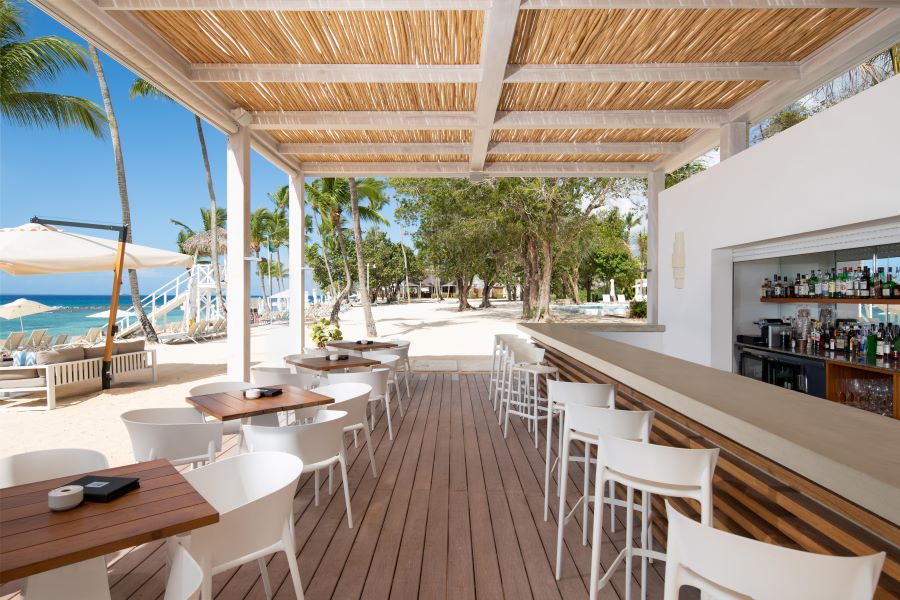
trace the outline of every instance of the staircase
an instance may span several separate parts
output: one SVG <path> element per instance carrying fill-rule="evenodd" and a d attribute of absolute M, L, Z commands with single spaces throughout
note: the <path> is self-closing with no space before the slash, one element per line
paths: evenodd
<path fill-rule="evenodd" d="M 160 320 L 175 309 L 184 308 L 189 302 L 195 318 L 213 320 L 220 317 L 215 301 L 215 280 L 211 265 L 197 264 L 142 298 L 141 304 L 146 314 L 155 328 L 159 327 Z M 128 313 L 117 321 L 118 337 L 127 337 L 141 331 L 140 321 L 135 314 Z"/>

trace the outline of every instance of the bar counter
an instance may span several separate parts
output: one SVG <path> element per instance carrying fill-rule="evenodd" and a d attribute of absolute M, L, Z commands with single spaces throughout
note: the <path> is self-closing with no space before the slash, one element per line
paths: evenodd
<path fill-rule="evenodd" d="M 772 543 L 828 554 L 860 555 L 884 550 L 888 554 L 877 597 L 900 597 L 900 425 L 898 421 L 641 348 L 603 338 L 596 327 L 560 324 L 519 324 L 520 329 L 547 350 L 547 362 L 560 368 L 561 380 L 617 383 L 620 408 L 656 410 L 652 442 L 672 446 L 721 448 L 715 480 L 715 526 Z M 655 520 L 665 513 L 659 503 Z M 693 513 L 689 504 L 680 508 Z"/>
<path fill-rule="evenodd" d="M 805 358 L 816 359 L 856 367 L 862 367 L 891 374 L 900 373 L 900 360 L 895 360 L 888 358 L 868 358 L 865 354 L 843 352 L 827 350 L 807 350 L 802 352 L 796 349 L 769 348 L 768 346 L 738 342 L 734 345 L 744 348 L 776 353 Z"/>

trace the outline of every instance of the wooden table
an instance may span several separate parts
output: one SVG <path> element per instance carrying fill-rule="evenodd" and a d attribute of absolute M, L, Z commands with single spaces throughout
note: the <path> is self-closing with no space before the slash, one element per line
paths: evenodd
<path fill-rule="evenodd" d="M 363 367 L 369 367 L 381 364 L 381 361 L 354 356 L 350 356 L 345 360 L 340 360 L 332 361 L 325 357 L 316 357 L 301 359 L 295 359 L 285 358 L 286 362 L 309 370 L 330 372 L 331 371 Z"/>
<path fill-rule="evenodd" d="M 53 512 L 48 509 L 47 492 L 79 479 L 84 473 L 0 490 L 0 584 L 100 556 L 113 552 L 185 532 L 218 522 L 219 514 L 167 460 L 157 460 L 93 472 L 89 473 L 96 475 L 140 477 L 140 488 L 107 503 L 86 502 L 74 509 L 63 512 Z"/>
<path fill-rule="evenodd" d="M 271 397 L 261 397 L 257 399 L 246 399 L 241 390 L 221 393 L 189 397 L 185 400 L 202 412 L 222 421 L 240 419 L 283 411 L 327 405 L 334 402 L 333 398 L 294 386 L 286 385 L 263 387 L 278 387 L 284 390 L 282 394 Z"/>
<path fill-rule="evenodd" d="M 368 351 L 388 349 L 393 348 L 397 348 L 398 344 L 391 342 L 382 342 L 374 341 L 368 344 L 361 344 L 356 341 L 340 341 L 336 342 L 329 342 L 326 346 L 330 348 L 332 347 L 346 350 L 364 352 Z"/>

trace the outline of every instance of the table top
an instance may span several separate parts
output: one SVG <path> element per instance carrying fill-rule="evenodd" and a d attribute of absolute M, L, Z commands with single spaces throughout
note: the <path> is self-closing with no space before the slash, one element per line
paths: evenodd
<path fill-rule="evenodd" d="M 318 371 L 331 371 L 362 367 L 369 367 L 381 364 L 381 361 L 354 356 L 350 356 L 345 360 L 340 360 L 332 361 L 325 357 L 316 357 L 301 359 L 285 359 L 286 362 L 306 369 Z"/>
<path fill-rule="evenodd" d="M 63 512 L 51 512 L 48 507 L 47 492 L 84 476 L 79 474 L 0 490 L 0 584 L 42 572 L 97 557 L 119 550 L 182 533 L 218 522 L 219 514 L 167 460 L 157 460 L 98 471 L 89 473 L 95 475 L 140 477 L 140 488 L 107 503 L 86 502 L 74 509 Z"/>
<path fill-rule="evenodd" d="M 335 342 L 328 342 L 327 347 L 339 348 L 345 350 L 362 351 L 360 352 L 386 349 L 397 348 L 398 344 L 391 342 L 373 341 L 368 344 L 361 344 L 357 341 L 337 341 Z"/>
<path fill-rule="evenodd" d="M 282 388 L 283 393 L 276 396 L 251 399 L 245 398 L 242 390 L 189 397 L 185 400 L 202 412 L 222 421 L 240 419 L 283 411 L 327 405 L 334 402 L 333 398 L 294 386 L 286 385 L 263 387 L 276 388 Z"/>

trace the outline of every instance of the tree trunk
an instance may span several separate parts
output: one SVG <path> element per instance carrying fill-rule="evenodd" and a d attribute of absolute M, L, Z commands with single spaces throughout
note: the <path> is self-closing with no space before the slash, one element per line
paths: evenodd
<path fill-rule="evenodd" d="M 268 306 L 267 299 L 266 289 L 265 284 L 265 279 L 262 268 L 263 263 L 260 259 L 260 250 L 255 251 L 257 262 L 257 270 L 262 296 L 263 305 Z M 266 265 L 268 269 L 269 264 L 267 260 Z"/>
<path fill-rule="evenodd" d="M 96 49 L 91 44 L 88 47 L 96 74 L 108 122 L 114 154 L 122 216 L 122 224 L 127 227 L 126 238 L 127 243 L 132 243 L 132 225 L 123 157 L 122 153 L 118 126 L 103 69 Z M 142 305 L 137 276 L 135 269 L 129 269 L 128 274 L 133 308 L 139 319 L 147 341 L 155 343 L 159 341 L 155 329 L 145 313 Z M 112 331 L 107 333 L 112 336 Z"/>
<path fill-rule="evenodd" d="M 567 275 L 572 295 L 573 302 L 576 304 L 581 304 L 580 294 L 578 287 L 578 270 L 576 269 L 574 273 L 568 273 Z"/>
<path fill-rule="evenodd" d="M 536 241 L 533 239 L 529 239 L 526 243 L 526 251 L 524 261 L 524 281 L 522 297 L 523 297 L 523 318 L 531 318 L 538 307 L 539 303 L 540 281 L 540 268 Z"/>
<path fill-rule="evenodd" d="M 218 258 L 218 248 L 219 242 L 218 238 L 217 205 L 209 160 L 200 117 L 195 115 L 196 126 L 204 164 L 210 201 L 210 210 L 211 232 L 212 237 L 211 260 L 215 285 L 217 313 L 221 316 L 226 314 L 226 309 L 223 299 L 220 270 Z"/>
<path fill-rule="evenodd" d="M 491 308 L 492 306 L 490 299 L 491 292 L 493 287 L 493 283 L 485 280 L 484 285 L 482 292 L 482 299 L 479 308 Z"/>
<path fill-rule="evenodd" d="M 372 312 L 372 303 L 368 291 L 368 282 L 366 276 L 366 265 L 363 254 L 362 239 L 356 178 L 352 177 L 348 178 L 351 202 L 351 206 L 359 282 L 359 293 L 363 308 L 368 337 L 377 337 L 377 331 Z"/>
<path fill-rule="evenodd" d="M 468 295 L 471 283 L 464 277 L 457 277 L 458 304 L 458 311 L 461 312 L 473 308 L 468 302 Z"/>
<path fill-rule="evenodd" d="M 320 238 L 322 241 L 322 254 L 329 282 L 331 293 L 333 297 L 337 295 L 337 291 L 333 277 L 324 237 L 322 233 L 322 228 L 319 222 L 317 222 L 317 227 Z M 313 211 L 315 216 L 316 211 Z"/>
<path fill-rule="evenodd" d="M 551 241 L 546 240 L 542 240 L 542 255 L 543 261 L 538 300 L 534 318 L 534 322 L 548 321 L 550 318 L 550 295 L 553 264 L 552 247 Z"/>
<path fill-rule="evenodd" d="M 331 323 L 336 325 L 339 324 L 339 319 L 340 307 L 343 300 L 348 297 L 352 284 L 352 278 L 350 272 L 348 253 L 344 240 L 342 229 L 339 224 L 336 228 L 336 233 L 338 240 L 338 244 L 342 255 L 345 279 L 345 283 L 344 287 L 337 296 L 333 305 L 331 315 Z"/>
<path fill-rule="evenodd" d="M 439 276 L 435 276 L 436 283 L 437 295 L 438 300 L 442 302 L 444 299 L 442 292 L 441 281 L 440 283 L 440 278 Z"/>

